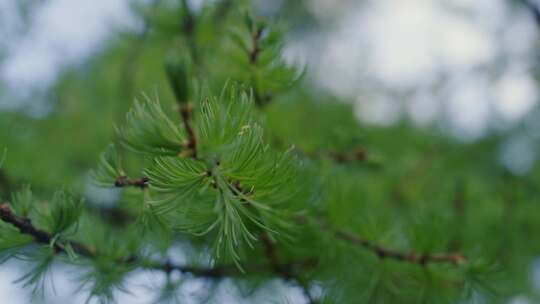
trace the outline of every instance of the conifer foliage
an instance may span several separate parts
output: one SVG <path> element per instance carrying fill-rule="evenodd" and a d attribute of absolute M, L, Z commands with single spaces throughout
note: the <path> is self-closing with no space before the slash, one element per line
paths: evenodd
<path fill-rule="evenodd" d="M 90 302 L 114 302 L 118 292 L 129 292 L 141 287 L 126 284 L 135 272 L 163 274 L 162 285 L 151 288 L 156 303 L 182 302 L 187 295 L 182 292 L 184 286 L 194 280 L 205 284 L 196 299 L 201 302 L 222 303 L 221 284 L 238 291 L 237 300 L 258 303 L 471 303 L 477 299 L 490 302 L 504 301 L 523 284 L 497 275 L 505 270 L 509 279 L 525 273 L 510 266 L 519 261 L 532 261 L 534 250 L 513 251 L 503 246 L 512 240 L 512 232 L 493 234 L 505 210 L 513 199 L 529 200 L 529 190 L 517 185 L 514 191 L 500 186 L 501 181 L 520 185 L 520 179 L 493 170 L 489 159 L 471 163 L 463 155 L 472 156 L 477 146 L 466 150 L 449 141 L 407 129 L 385 130 L 361 129 L 347 106 L 322 93 L 315 93 L 311 83 L 302 80 L 303 70 L 283 60 L 284 30 L 270 19 L 255 17 L 246 1 L 210 1 L 195 11 L 187 1 L 157 1 L 137 8 L 146 28 L 140 33 L 131 33 L 133 42 L 148 49 L 111 45 L 111 53 L 129 57 L 127 65 L 140 66 L 137 74 L 133 67 L 120 66 L 120 95 L 127 100 L 113 102 L 132 104 L 124 119 L 117 119 L 108 126 L 95 126 L 113 130 L 112 140 L 98 158 L 89 182 L 70 191 L 54 189 L 38 184 L 35 192 L 23 184 L 0 201 L 0 256 L 3 260 L 19 260 L 30 268 L 18 282 L 42 298 L 57 265 L 69 265 L 76 270 L 74 277 Z M 502 218 L 525 225 L 534 225 L 534 215 L 525 209 Z M 114 198 L 108 206 L 86 193 L 85 188 Z M 133 103 L 129 86 L 142 90 L 153 87 L 148 94 L 137 94 Z M 276 280 L 291 289 L 268 293 Z M 11 153 L 2 153 L 0 165 L 10 164 Z M 111 66 L 106 59 L 96 65 Z M 297 290 L 302 296 L 287 298 Z"/>

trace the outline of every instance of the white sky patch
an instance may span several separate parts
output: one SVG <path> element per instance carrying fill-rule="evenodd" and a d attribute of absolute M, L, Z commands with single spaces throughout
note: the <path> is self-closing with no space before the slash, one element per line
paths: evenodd
<path fill-rule="evenodd" d="M 134 23 L 126 0 L 98 0 L 88 1 L 56 0 L 45 2 L 33 17 L 30 31 L 21 39 L 17 40 L 8 48 L 8 56 L 0 69 L 0 79 L 15 95 L 25 97 L 28 91 L 47 89 L 55 82 L 58 75 L 62 69 L 91 55 L 108 36 L 114 33 L 115 26 L 126 26 Z"/>
<path fill-rule="evenodd" d="M 495 126 L 494 120 L 502 118 L 508 123 L 515 123 L 535 106 L 538 93 L 530 71 L 516 73 L 503 66 L 496 71 L 504 76 L 494 77 L 492 68 L 498 63 L 506 61 L 524 66 L 531 65 L 530 55 L 537 37 L 537 30 L 529 11 L 513 10 L 504 0 L 455 0 L 451 1 L 425 0 L 376 0 L 364 2 L 340 19 L 334 31 L 329 33 L 320 51 L 320 59 L 310 63 L 318 67 L 317 80 L 336 95 L 360 101 L 357 113 L 360 119 L 373 123 L 378 119 L 383 126 L 401 115 L 391 113 L 390 108 L 404 111 L 419 125 L 428 125 L 442 116 L 446 121 L 451 133 L 463 138 L 472 139 L 478 138 Z M 396 106 L 379 98 L 371 99 L 358 98 L 367 92 L 373 95 L 387 95 L 391 98 L 400 92 L 413 97 L 404 99 L 405 106 Z M 442 79 L 460 79 L 451 83 L 451 89 Z M 436 93 L 442 85 L 444 94 Z M 476 80 L 477 75 L 483 80 Z"/>
<path fill-rule="evenodd" d="M 528 73 L 515 71 L 511 71 L 502 75 L 495 84 L 495 89 L 494 91 L 496 96 L 494 105 L 500 116 L 504 119 L 511 122 L 517 122 L 533 109 L 537 102 L 538 98 L 537 84 L 533 77 Z"/>
<path fill-rule="evenodd" d="M 440 113 L 442 109 L 440 103 L 434 101 L 435 96 L 434 96 L 428 92 L 422 92 L 412 97 L 406 105 L 408 114 L 411 118 L 414 123 L 420 126 L 426 126 L 434 122 Z"/>
<path fill-rule="evenodd" d="M 330 34 L 322 55 L 321 74 L 322 81 L 342 95 L 344 89 L 349 93 L 348 87 L 356 87 L 347 83 L 359 80 L 357 75 L 367 75 L 393 87 L 415 87 L 426 82 L 438 72 L 449 69 L 454 70 L 470 69 L 490 62 L 495 59 L 497 47 L 489 29 L 480 27 L 475 19 L 448 11 L 436 1 L 420 0 L 407 0 L 397 1 L 381 0 L 370 2 L 359 10 L 355 10 L 343 19 L 337 31 Z M 344 75 L 347 77 L 334 77 L 337 75 Z M 338 84 L 345 79 L 345 84 Z"/>
<path fill-rule="evenodd" d="M 513 297 L 509 300 L 508 304 L 532 304 L 531 300 L 525 295 L 518 295 Z"/>
<path fill-rule="evenodd" d="M 442 14 L 436 24 L 437 30 L 433 38 L 433 43 L 437 46 L 435 54 L 443 68 L 451 70 L 467 69 L 486 64 L 494 60 L 496 55 L 495 50 L 497 49 L 494 40 L 488 31 L 479 27 L 470 19 L 460 16 L 448 14 Z"/>
<path fill-rule="evenodd" d="M 338 95 L 349 98 L 357 95 L 360 91 L 361 78 L 367 74 L 366 58 L 366 54 L 365 50 L 367 47 L 361 36 L 362 25 L 358 22 L 359 17 L 358 13 L 344 19 L 343 24 L 337 31 L 326 37 L 326 41 L 321 41 L 318 46 L 315 52 L 320 52 L 321 58 L 314 58 L 309 66 L 314 67 L 315 72 L 315 76 L 321 84 Z"/>
<path fill-rule="evenodd" d="M 365 122 L 376 125 L 385 126 L 390 126 L 399 120 L 401 113 L 400 106 L 401 108 L 401 103 L 393 98 L 381 95 L 379 96 L 359 97 L 355 106 L 355 113 L 358 118 Z"/>
<path fill-rule="evenodd" d="M 432 1 L 413 1 L 409 0 L 397 1 L 382 1 L 370 2 L 370 3 L 356 20 L 360 24 L 356 27 L 362 31 L 358 34 L 366 41 L 369 62 L 369 66 L 375 77 L 394 86 L 407 86 L 417 84 L 419 80 L 434 73 L 436 62 L 432 38 L 435 33 L 437 18 L 437 12 Z"/>
<path fill-rule="evenodd" d="M 2 267 L 0 267 L 0 292 L 2 295 L 2 299 L 8 299 L 12 303 L 26 303 L 30 300 L 29 295 L 25 293 L 21 285 L 14 285 L 13 281 L 17 280 L 22 274 L 18 273 L 13 263 L 7 262 L 9 263 L 2 264 Z"/>
<path fill-rule="evenodd" d="M 534 37 L 537 37 L 538 33 L 538 27 L 531 19 L 530 12 L 526 11 L 519 11 L 514 13 L 517 15 L 505 20 L 505 29 L 502 33 L 501 40 L 501 46 L 504 50 L 504 51 L 518 60 L 526 60 L 527 56 L 531 55 L 537 41 Z"/>
<path fill-rule="evenodd" d="M 23 20 L 19 14 L 14 14 L 13 12 L 16 8 L 16 2 L 12 0 L 0 0 L 0 37 L 3 37 L 0 41 L 0 47 L 5 47 L 9 42 L 13 40 L 16 33 L 22 29 L 23 25 Z"/>
<path fill-rule="evenodd" d="M 454 134 L 464 140 L 473 140 L 478 138 L 483 135 L 487 129 L 490 115 L 490 101 L 491 99 L 489 81 L 477 75 L 466 78 L 459 78 L 455 79 L 455 85 L 448 86 L 447 115 Z"/>

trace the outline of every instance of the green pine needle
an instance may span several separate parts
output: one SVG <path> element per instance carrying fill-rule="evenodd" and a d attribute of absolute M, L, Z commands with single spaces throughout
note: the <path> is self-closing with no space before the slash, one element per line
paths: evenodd
<path fill-rule="evenodd" d="M 118 177 L 125 176 L 124 170 L 122 169 L 121 160 L 115 145 L 111 143 L 104 152 L 100 156 L 98 166 L 96 170 L 92 171 L 91 175 L 92 179 L 98 186 L 105 187 L 113 187 Z"/>
<path fill-rule="evenodd" d="M 141 102 L 136 100 L 134 105 L 126 117 L 126 125 L 118 131 L 123 140 L 122 142 L 126 147 L 135 152 L 147 155 L 177 155 L 183 150 L 185 137 L 179 125 L 170 120 L 161 107 L 158 100 L 145 97 L 145 101 Z"/>

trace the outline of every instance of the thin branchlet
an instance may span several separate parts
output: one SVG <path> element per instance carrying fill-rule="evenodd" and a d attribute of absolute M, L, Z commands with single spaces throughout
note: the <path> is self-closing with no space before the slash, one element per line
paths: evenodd
<path fill-rule="evenodd" d="M 17 228 L 21 233 L 32 236 L 37 243 L 50 245 L 54 237 L 49 233 L 35 227 L 30 219 L 18 216 L 12 210 L 8 203 L 6 202 L 0 204 L 0 219 L 5 222 L 10 224 Z M 93 257 L 97 254 L 93 248 L 77 242 L 69 242 L 75 252 L 86 257 Z M 66 253 L 66 249 L 64 245 L 54 241 L 54 245 L 53 247 L 56 252 L 61 252 Z"/>
<path fill-rule="evenodd" d="M 197 138 L 192 124 L 193 116 L 193 110 L 192 106 L 188 103 L 181 105 L 180 109 L 180 113 L 183 123 L 185 129 L 187 133 L 188 139 L 186 146 L 189 152 L 189 156 L 194 157 L 192 158 L 197 158 Z"/>
<path fill-rule="evenodd" d="M 256 65 L 261 53 L 263 50 L 261 46 L 261 41 L 263 37 L 264 27 L 259 25 L 253 32 L 251 36 L 252 42 L 252 47 L 248 53 L 249 61 L 250 65 Z M 272 94 L 268 93 L 262 94 L 259 90 L 256 83 L 255 83 L 253 91 L 255 102 L 258 106 L 262 106 L 270 102 L 272 98 Z M 256 81 L 256 77 L 257 76 L 253 75 L 254 83 Z"/>
<path fill-rule="evenodd" d="M 351 151 L 331 151 L 326 153 L 328 157 L 329 157 L 333 160 L 338 163 L 363 162 L 367 161 L 367 155 L 368 157 L 366 150 L 362 148 L 357 148 Z"/>
<path fill-rule="evenodd" d="M 467 258 L 463 254 L 458 252 L 429 254 L 425 253 L 409 252 L 403 252 L 385 247 L 347 231 L 342 229 L 331 228 L 328 224 L 321 222 L 320 224 L 321 228 L 330 231 L 336 238 L 361 247 L 373 252 L 378 257 L 382 259 L 390 259 L 417 264 L 424 266 L 430 263 L 450 263 L 456 265 L 466 262 Z"/>
<path fill-rule="evenodd" d="M 263 29 L 264 28 L 260 27 L 256 29 L 252 35 L 252 42 L 253 46 L 249 53 L 249 57 L 250 61 L 251 64 L 255 64 L 262 50 L 260 46 L 261 39 L 262 37 Z"/>
<path fill-rule="evenodd" d="M 120 187 L 118 188 L 127 187 L 134 187 L 143 189 L 148 187 L 149 179 L 145 177 L 140 178 L 136 179 L 130 179 L 129 177 L 125 176 L 119 176 L 114 183 L 115 187 Z"/>
<path fill-rule="evenodd" d="M 430 263 L 451 263 L 457 265 L 462 263 L 467 260 L 465 256 L 459 252 L 451 253 L 423 254 L 412 252 L 407 253 L 383 247 L 344 230 L 335 230 L 334 234 L 337 238 L 362 247 L 374 252 L 379 258 L 383 259 L 387 258 L 407 262 L 423 265 L 426 265 Z"/>
<path fill-rule="evenodd" d="M 174 271 L 184 273 L 188 273 L 196 277 L 200 277 L 217 279 L 229 277 L 242 276 L 247 275 L 234 265 L 224 265 L 213 267 L 206 267 L 175 264 L 168 260 L 164 262 L 156 261 L 147 261 L 136 255 L 131 255 L 117 259 L 117 262 L 137 266 L 143 269 L 163 271 L 168 274 Z M 18 216 L 12 210 L 8 202 L 0 203 L 0 220 L 10 224 L 17 228 L 23 234 L 28 235 L 33 237 L 36 243 L 40 244 L 49 245 L 54 237 L 49 233 L 34 226 L 30 219 Z M 271 265 L 265 264 L 252 264 L 246 265 L 245 270 L 252 274 L 269 273 L 274 273 L 286 279 L 290 279 L 290 275 L 285 275 L 285 272 L 276 272 L 275 269 L 294 269 L 301 268 L 305 270 L 313 267 L 316 263 L 311 260 L 307 260 L 279 265 L 271 263 Z M 85 258 L 94 259 L 99 257 L 99 252 L 95 249 L 82 243 L 70 241 L 69 243 L 72 247 L 75 253 Z M 56 253 L 68 253 L 65 245 L 58 242 L 54 242 L 54 249 Z"/>

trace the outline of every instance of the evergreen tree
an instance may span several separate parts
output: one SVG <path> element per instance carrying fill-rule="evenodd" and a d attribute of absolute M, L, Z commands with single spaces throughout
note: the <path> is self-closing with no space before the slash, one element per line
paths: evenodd
<path fill-rule="evenodd" d="M 185 1 L 158 1 L 135 8 L 144 22 L 141 31 L 122 33 L 84 69 L 67 71 L 55 89 L 58 98 L 53 114 L 44 119 L 34 119 L 19 113 L 0 112 L 0 142 L 9 149 L 1 155 L 0 253 L 2 260 L 17 259 L 31 267 L 19 281 L 39 299 L 50 286 L 47 278 L 60 265 L 69 265 L 76 270 L 73 275 L 90 301 L 113 302 L 116 292 L 140 288 L 125 283 L 135 272 L 162 273 L 165 283 L 151 289 L 156 303 L 183 302 L 182 287 L 194 281 L 203 283 L 200 301 L 221 303 L 218 286 L 231 283 L 243 298 L 259 303 L 286 303 L 288 295 L 272 292 L 271 281 L 278 280 L 303 292 L 303 303 L 505 303 L 517 293 L 539 298 L 528 280 L 529 268 L 540 248 L 535 232 L 540 230 L 536 206 L 538 170 L 520 178 L 502 169 L 492 155 L 501 137 L 495 136 L 466 146 L 443 135 L 413 128 L 406 122 L 391 128 L 362 127 L 353 116 L 351 108 L 303 79 L 304 68 L 283 62 L 284 28 L 277 22 L 254 15 L 249 4 L 242 1 L 210 1 L 196 11 Z M 183 253 L 182 262 L 173 256 Z"/>

